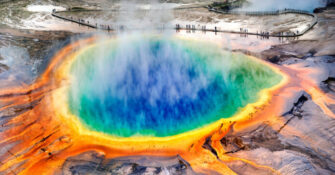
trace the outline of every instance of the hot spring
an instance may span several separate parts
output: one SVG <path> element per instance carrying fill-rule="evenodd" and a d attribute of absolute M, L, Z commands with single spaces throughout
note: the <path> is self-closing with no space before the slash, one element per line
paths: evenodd
<path fill-rule="evenodd" d="M 148 36 L 144 37 L 132 36 L 116 38 L 86 46 L 74 55 L 68 73 L 70 82 L 66 92 L 68 109 L 87 129 L 118 137 L 125 137 L 138 136 L 163 137 L 176 135 L 204 127 L 222 118 L 229 118 L 240 112 L 247 104 L 256 102 L 259 98 L 260 92 L 277 84 L 281 81 L 282 77 L 271 68 L 242 54 L 225 51 L 215 44 L 204 42 L 174 38 L 166 38 L 162 36 Z"/>

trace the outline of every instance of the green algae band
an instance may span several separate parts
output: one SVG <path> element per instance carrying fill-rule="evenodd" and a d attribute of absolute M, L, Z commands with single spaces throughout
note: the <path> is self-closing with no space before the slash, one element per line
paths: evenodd
<path fill-rule="evenodd" d="M 175 135 L 202 127 L 223 118 L 229 118 L 248 104 L 257 101 L 260 90 L 271 87 L 280 82 L 281 76 L 275 73 L 272 69 L 241 54 L 234 54 L 225 52 L 216 45 L 200 42 L 154 37 L 130 37 L 121 38 L 88 47 L 77 55 L 70 72 L 72 77 L 68 95 L 70 112 L 78 116 L 88 129 L 121 137 L 140 136 L 150 136 L 161 137 Z"/>

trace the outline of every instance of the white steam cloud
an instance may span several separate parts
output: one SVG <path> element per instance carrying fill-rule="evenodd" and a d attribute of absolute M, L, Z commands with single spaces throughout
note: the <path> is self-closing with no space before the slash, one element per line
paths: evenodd
<path fill-rule="evenodd" d="M 162 28 L 171 28 L 172 24 L 170 24 L 173 18 L 173 12 L 172 14 L 173 5 L 166 3 L 162 3 L 157 0 L 152 0 L 148 2 L 145 2 L 133 0 L 129 0 L 120 2 L 119 12 L 116 25 L 119 27 L 123 26 L 127 29 L 131 29 L 143 31 L 150 31 Z"/>

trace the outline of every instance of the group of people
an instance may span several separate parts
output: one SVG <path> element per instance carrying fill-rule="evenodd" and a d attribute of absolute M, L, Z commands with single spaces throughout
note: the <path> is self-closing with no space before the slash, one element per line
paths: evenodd
<path fill-rule="evenodd" d="M 196 26 L 194 25 L 185 24 L 187 25 L 185 26 L 186 30 L 196 30 Z M 201 29 L 202 31 L 206 31 L 207 29 L 206 25 L 202 25 L 204 26 L 201 26 Z M 176 25 L 175 29 L 180 30 L 178 29 L 182 29 L 182 28 L 180 24 L 176 24 Z M 214 30 L 216 33 L 218 30 L 218 29 L 215 25 Z"/>
<path fill-rule="evenodd" d="M 270 36 L 270 32 L 262 31 L 261 30 L 259 34 L 257 30 L 257 34 L 263 36 Z"/>
<path fill-rule="evenodd" d="M 189 29 L 195 30 L 195 25 L 186 25 L 186 29 L 188 29 L 191 30 Z"/>
<path fill-rule="evenodd" d="M 185 26 L 187 30 L 196 30 L 196 26 L 194 25 L 185 24 L 187 25 Z M 176 24 L 176 29 L 178 29 L 178 30 L 182 28 L 180 24 Z M 204 26 L 202 26 L 202 30 L 205 30 L 207 28 Z"/>
<path fill-rule="evenodd" d="M 248 29 L 240 28 L 240 32 L 243 33 L 248 33 Z"/>
<path fill-rule="evenodd" d="M 108 25 L 100 24 L 98 28 L 98 26 L 97 22 L 96 24 L 95 22 L 95 28 L 97 28 L 108 30 L 112 30 L 113 29 L 109 26 L 111 25 Z M 88 20 L 86 21 L 83 19 L 78 18 L 80 19 L 78 19 L 79 23 L 87 24 L 90 25 L 90 22 Z M 70 17 L 71 20 L 73 20 L 73 17 Z M 124 29 L 123 28 L 121 25 L 120 29 Z"/>
<path fill-rule="evenodd" d="M 296 33 L 291 31 L 287 32 L 281 32 L 280 36 L 295 36 L 299 35 L 299 31 L 297 29 Z"/>
<path fill-rule="evenodd" d="M 100 28 L 102 29 L 111 30 L 111 27 L 108 25 L 100 24 Z"/>

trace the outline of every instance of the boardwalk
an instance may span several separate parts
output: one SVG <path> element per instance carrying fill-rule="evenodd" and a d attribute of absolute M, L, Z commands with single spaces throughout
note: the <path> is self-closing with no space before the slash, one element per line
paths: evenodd
<path fill-rule="evenodd" d="M 263 16 L 275 15 L 290 14 L 288 13 L 297 14 L 312 16 L 314 20 L 309 24 L 308 24 L 306 28 L 298 32 L 290 32 L 290 31 L 278 33 L 270 33 L 265 31 L 259 32 L 250 32 L 246 29 L 242 29 L 242 27 L 239 31 L 227 30 L 220 30 L 218 25 L 213 28 L 207 28 L 203 24 L 200 28 L 194 25 L 187 24 L 183 26 L 177 23 L 174 28 L 170 28 L 170 29 L 181 30 L 194 31 L 215 32 L 234 33 L 238 34 L 251 35 L 258 35 L 264 37 L 296 37 L 301 36 L 311 29 L 317 24 L 318 20 L 316 15 L 307 11 L 298 10 L 292 9 L 287 9 L 275 11 L 222 11 L 212 8 L 208 8 L 208 10 L 217 13 L 235 15 Z M 51 15 L 60 19 L 72 22 L 85 26 L 97 29 L 111 31 L 121 30 L 122 31 L 128 28 L 125 26 L 114 26 L 98 24 L 91 24 L 87 21 L 80 19 L 75 19 L 59 15 L 62 12 L 72 12 L 70 11 L 55 11 L 54 9 Z M 168 29 L 163 26 L 158 29 Z M 93 10 L 96 11 L 101 11 L 99 10 Z M 92 11 L 91 9 L 87 11 Z M 86 10 L 81 10 L 84 11 Z"/>
<path fill-rule="evenodd" d="M 309 25 L 308 23 L 307 27 L 298 33 L 290 32 L 285 32 L 273 34 L 267 33 L 268 32 L 258 33 L 241 31 L 239 32 L 229 31 L 225 31 L 223 32 L 238 33 L 252 35 L 256 35 L 274 37 L 296 37 L 304 35 L 307 32 L 311 29 L 317 24 L 318 20 L 316 15 L 307 11 L 291 9 L 287 9 L 274 11 L 222 11 L 211 8 L 207 8 L 211 11 L 217 13 L 225 14 L 238 15 L 258 16 L 266 16 L 275 15 L 290 14 L 288 13 L 295 14 L 299 14 L 303 15 L 312 16 L 313 17 L 313 21 Z"/>

